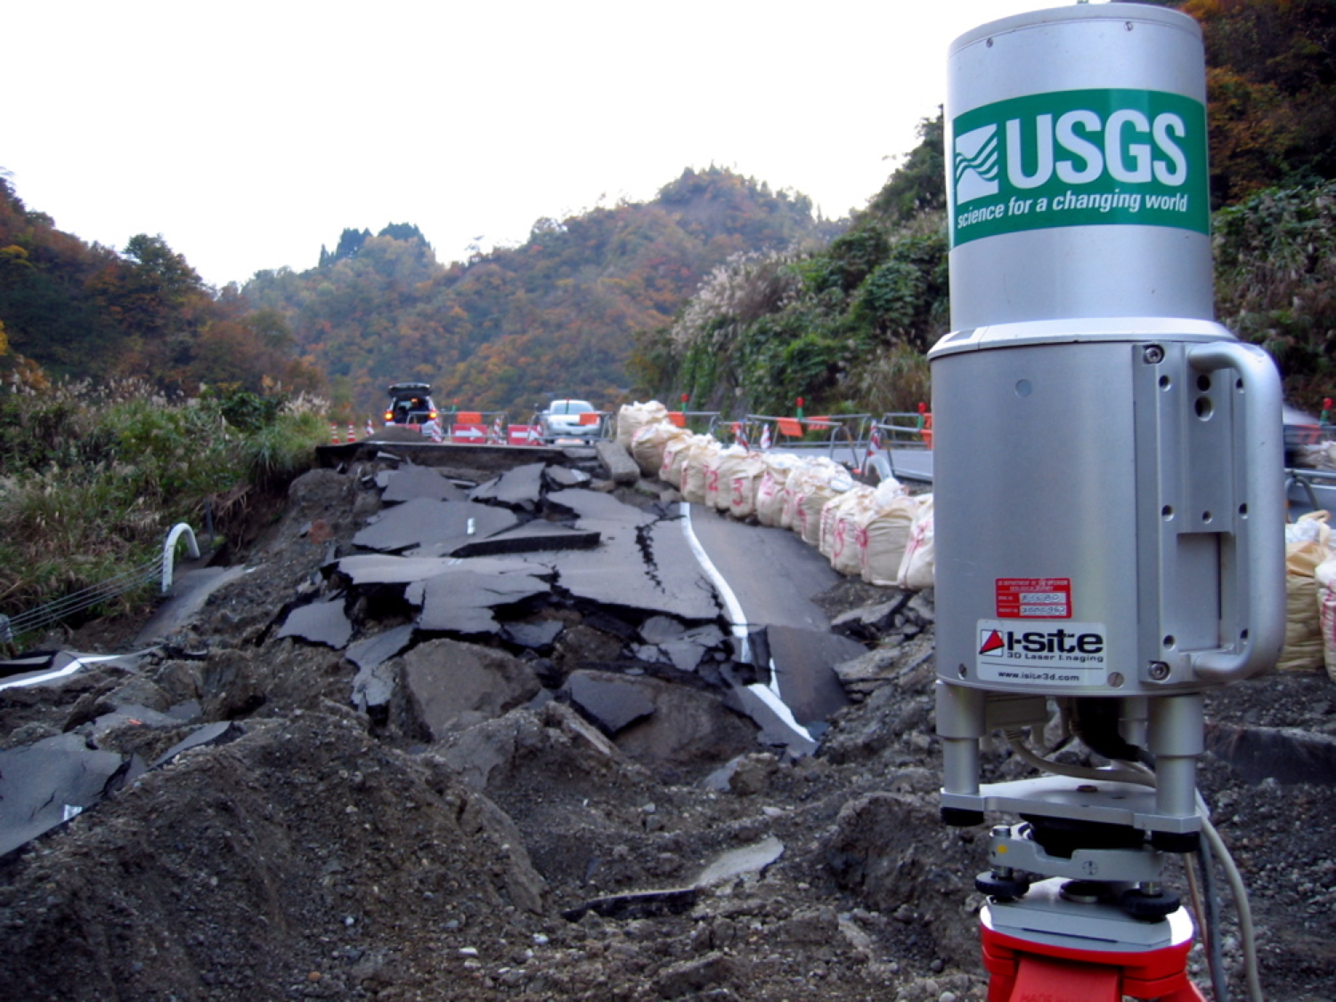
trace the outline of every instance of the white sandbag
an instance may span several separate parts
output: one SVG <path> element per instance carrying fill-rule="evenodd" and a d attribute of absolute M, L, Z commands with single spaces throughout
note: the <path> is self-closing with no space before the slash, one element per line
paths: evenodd
<path fill-rule="evenodd" d="M 853 488 L 854 482 L 848 471 L 837 464 L 831 467 L 820 468 L 818 473 L 809 480 L 809 488 L 800 502 L 800 508 L 796 515 L 797 523 L 794 527 L 809 545 L 819 546 L 822 514 L 826 504 Z"/>
<path fill-rule="evenodd" d="M 1323 645 L 1323 660 L 1326 671 L 1331 681 L 1336 681 L 1336 557 L 1330 557 L 1316 567 L 1314 574 L 1318 589 L 1319 622 Z"/>
<path fill-rule="evenodd" d="M 703 504 L 706 502 L 706 479 L 708 462 L 720 451 L 720 445 L 711 435 L 697 436 L 688 450 L 681 477 L 681 492 L 686 502 Z"/>
<path fill-rule="evenodd" d="M 804 530 L 802 506 L 802 501 L 810 491 L 813 484 L 827 477 L 831 466 L 837 466 L 832 461 L 824 457 L 807 457 L 799 460 L 800 465 L 790 475 L 784 486 L 785 495 L 784 508 L 780 522 L 781 527 L 790 529 L 802 535 Z"/>
<path fill-rule="evenodd" d="M 658 474 L 660 479 L 680 489 L 681 485 L 682 471 L 690 449 L 697 436 L 689 433 L 679 437 L 670 439 L 665 443 L 662 456 L 661 466 Z"/>
<path fill-rule="evenodd" d="M 861 578 L 867 583 L 884 587 L 893 587 L 898 585 L 900 568 L 920 503 L 918 499 L 908 496 L 900 485 L 884 482 L 876 488 L 870 508 L 858 519 L 855 539 L 859 552 Z"/>
<path fill-rule="evenodd" d="M 657 400 L 644 403 L 636 402 L 619 407 L 616 423 L 616 441 L 629 451 L 631 448 L 635 433 L 646 424 L 667 422 L 667 408 Z"/>
<path fill-rule="evenodd" d="M 757 492 L 762 477 L 768 468 L 760 453 L 749 453 L 736 465 L 727 485 L 728 497 L 728 511 L 737 518 L 746 519 L 755 513 Z"/>
<path fill-rule="evenodd" d="M 843 507 L 852 503 L 854 499 L 862 489 L 861 485 L 849 491 L 837 495 L 825 504 L 821 511 L 817 547 L 819 552 L 829 560 L 834 542 L 835 527 Z"/>
<path fill-rule="evenodd" d="M 735 444 L 719 450 L 707 463 L 705 494 L 707 504 L 718 510 L 728 511 L 731 486 L 731 478 L 741 462 L 747 457 L 747 449 L 743 446 Z"/>
<path fill-rule="evenodd" d="M 798 466 L 791 471 L 783 486 L 783 505 L 778 524 L 781 528 L 792 529 L 801 500 L 807 489 L 807 478 L 813 473 L 809 460 L 800 460 Z"/>
<path fill-rule="evenodd" d="M 686 437 L 690 433 L 665 421 L 644 424 L 633 434 L 630 452 L 642 473 L 648 476 L 658 475 L 662 467 L 664 450 L 668 442 L 676 438 Z"/>
<path fill-rule="evenodd" d="M 1320 671 L 1324 664 L 1324 645 L 1316 569 L 1332 556 L 1327 511 L 1318 511 L 1302 516 L 1297 522 L 1285 525 L 1286 567 L 1286 601 L 1287 615 L 1284 645 L 1276 666 L 1277 671 Z"/>
<path fill-rule="evenodd" d="M 1323 442 L 1318 444 L 1299 446 L 1298 451 L 1298 459 L 1296 466 L 1321 470 L 1336 470 L 1336 442 Z"/>
<path fill-rule="evenodd" d="M 866 485 L 859 485 L 828 503 L 823 512 L 823 528 L 829 522 L 829 535 L 823 535 L 823 550 L 834 570 L 846 576 L 856 577 L 861 575 L 861 558 L 858 543 L 859 520 L 863 513 L 871 508 L 874 502 L 875 489 Z"/>
<path fill-rule="evenodd" d="M 935 574 L 935 551 L 933 525 L 933 504 L 931 495 L 923 495 L 920 499 L 898 573 L 896 583 L 898 587 L 911 590 L 922 590 L 933 586 Z"/>
<path fill-rule="evenodd" d="M 908 492 L 904 485 L 892 476 L 887 476 L 878 483 L 875 489 L 875 504 L 880 505 L 888 504 L 895 498 L 908 496 Z"/>
<path fill-rule="evenodd" d="M 779 527 L 782 522 L 782 515 L 786 499 L 785 488 L 788 479 L 798 467 L 797 457 L 787 453 L 764 453 L 763 458 L 765 469 L 756 488 L 755 513 L 758 521 L 762 526 Z"/>

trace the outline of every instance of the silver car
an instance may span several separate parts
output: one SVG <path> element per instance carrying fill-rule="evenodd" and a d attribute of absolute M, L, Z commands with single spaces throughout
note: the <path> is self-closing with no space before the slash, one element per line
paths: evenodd
<path fill-rule="evenodd" d="M 558 399 L 552 401 L 539 415 L 540 430 L 544 441 L 550 443 L 563 439 L 593 440 L 602 436 L 602 414 L 596 410 L 590 402 L 576 399 Z"/>

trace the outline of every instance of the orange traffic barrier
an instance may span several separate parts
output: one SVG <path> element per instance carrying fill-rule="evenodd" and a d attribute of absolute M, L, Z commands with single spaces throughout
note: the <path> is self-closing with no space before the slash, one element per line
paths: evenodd
<path fill-rule="evenodd" d="M 933 445 L 933 420 L 931 412 L 923 414 L 924 423 L 920 433 L 921 437 L 927 449 L 932 451 Z"/>
<path fill-rule="evenodd" d="M 454 420 L 455 424 L 475 425 L 483 423 L 481 412 L 465 412 L 461 411 L 454 414 Z"/>
<path fill-rule="evenodd" d="M 807 428 L 811 430 L 829 430 L 835 426 L 828 416 L 814 416 L 806 420 Z"/>
<path fill-rule="evenodd" d="M 596 412 L 584 412 L 579 415 L 579 424 L 582 426 L 598 424 L 600 419 L 601 415 Z"/>
<path fill-rule="evenodd" d="M 684 412 L 680 411 L 668 412 L 668 419 L 671 424 L 679 428 L 686 428 L 686 417 Z"/>
<path fill-rule="evenodd" d="M 795 418 L 790 418 L 780 417 L 776 419 L 779 433 L 789 437 L 800 437 L 804 434 L 800 420 Z"/>

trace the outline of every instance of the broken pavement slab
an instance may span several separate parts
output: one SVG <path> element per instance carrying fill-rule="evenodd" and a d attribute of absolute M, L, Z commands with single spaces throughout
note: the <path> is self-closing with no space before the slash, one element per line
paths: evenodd
<path fill-rule="evenodd" d="M 529 512 L 536 510 L 541 500 L 545 463 L 529 463 L 509 470 L 497 477 L 480 485 L 469 492 L 469 500 L 481 502 L 488 501 Z"/>
<path fill-rule="evenodd" d="M 634 459 L 624 447 L 612 440 L 599 440 L 594 444 L 599 459 L 608 471 L 609 477 L 616 485 L 631 485 L 637 483 L 640 477 L 640 470 Z"/>
<path fill-rule="evenodd" d="M 494 609 L 504 606 L 514 606 L 551 591 L 546 580 L 524 573 L 482 573 L 465 567 L 432 577 L 419 585 L 412 585 L 405 594 L 409 601 L 423 608 L 416 625 L 423 631 L 470 635 L 495 634 L 500 630 L 500 624 L 493 614 Z"/>
<path fill-rule="evenodd" d="M 110 782 L 125 762 L 121 754 L 87 748 L 83 735 L 71 732 L 0 752 L 0 858 L 34 838 L 67 821 L 102 799 Z"/>
<path fill-rule="evenodd" d="M 544 482 L 550 489 L 557 490 L 589 486 L 592 479 L 589 474 L 584 471 L 558 465 L 546 467 L 543 476 Z"/>
<path fill-rule="evenodd" d="M 550 652 L 558 637 L 565 628 L 565 624 L 559 620 L 544 620 L 537 622 L 512 622 L 504 624 L 501 631 L 502 639 L 516 646 L 540 653 Z"/>
<path fill-rule="evenodd" d="M 0 661 L 0 689 L 41 687 L 55 684 L 85 668 L 101 665 L 128 671 L 133 669 L 141 659 L 156 648 L 149 648 L 124 655 L 83 653 L 59 650 L 29 651 L 12 660 Z"/>
<path fill-rule="evenodd" d="M 548 504 L 570 511 L 577 517 L 579 526 L 598 529 L 610 535 L 634 532 L 637 527 L 656 521 L 659 516 L 627 504 L 607 493 L 579 488 L 550 492 L 547 496 Z"/>
<path fill-rule="evenodd" d="M 591 551 L 571 551 L 556 558 L 557 584 L 574 598 L 613 608 L 633 609 L 650 615 L 661 614 L 696 623 L 713 623 L 720 617 L 720 604 L 715 587 L 692 554 L 677 524 L 634 509 L 635 517 L 583 497 L 575 502 L 581 510 L 577 527 L 597 529 L 603 534 L 603 545 Z M 580 491 L 565 491 L 550 495 L 550 499 L 592 493 Z M 620 508 L 629 508 L 610 498 Z"/>
<path fill-rule="evenodd" d="M 594 530 L 582 530 L 543 520 L 533 520 L 515 528 L 463 544 L 450 551 L 451 556 L 468 557 L 546 552 L 573 549 L 592 549 L 600 544 L 600 533 Z"/>
<path fill-rule="evenodd" d="M 614 742 L 623 753 L 645 766 L 667 773 L 702 770 L 716 763 L 756 749 L 757 729 L 755 724 L 733 710 L 715 693 L 646 676 L 625 676 L 626 682 L 638 688 L 654 705 L 654 712 L 630 723 L 616 734 Z"/>
<path fill-rule="evenodd" d="M 764 632 L 770 667 L 775 677 L 772 687 L 777 690 L 797 721 L 805 726 L 821 724 L 849 702 L 833 666 L 866 654 L 866 647 L 842 635 L 780 625 L 769 625 Z"/>
<path fill-rule="evenodd" d="M 656 708 L 655 702 L 638 679 L 607 672 L 576 670 L 567 680 L 567 690 L 572 704 L 606 733 L 613 736 L 635 721 L 652 714 Z"/>
<path fill-rule="evenodd" d="M 396 504 L 418 499 L 428 499 L 446 501 L 467 501 L 467 493 L 454 484 L 441 472 L 428 467 L 411 464 L 407 464 L 397 470 L 382 471 L 377 478 L 378 485 L 382 487 L 381 500 L 386 504 Z"/>
<path fill-rule="evenodd" d="M 194 748 L 224 744 L 237 739 L 244 733 L 243 727 L 233 721 L 219 721 L 203 725 L 191 732 L 188 736 L 172 746 L 152 763 L 151 768 L 157 768 L 170 762 L 184 752 Z"/>
<path fill-rule="evenodd" d="M 386 667 L 387 662 L 409 648 L 412 643 L 414 629 L 413 625 L 402 625 L 349 645 L 344 656 L 359 668 L 352 682 L 352 704 L 376 723 L 384 723 L 396 686 L 395 672 L 392 667 Z"/>
<path fill-rule="evenodd" d="M 409 647 L 412 641 L 413 629 L 412 625 L 401 625 L 348 645 L 345 656 L 361 670 L 368 670 L 401 653 Z"/>
<path fill-rule="evenodd" d="M 456 546 L 513 528 L 520 521 L 515 514 L 502 508 L 467 501 L 457 502 L 418 498 L 385 510 L 352 538 L 353 546 L 388 553 L 401 553 L 411 550 L 422 556 L 446 555 Z"/>
<path fill-rule="evenodd" d="M 151 644 L 185 627 L 199 615 L 212 593 L 250 572 L 244 565 L 228 567 L 204 567 L 194 568 L 173 578 L 170 600 L 160 606 L 140 630 L 135 640 L 135 644 Z"/>
<path fill-rule="evenodd" d="M 720 660 L 725 659 L 732 654 L 725 646 L 728 639 L 720 629 L 712 624 L 689 630 L 679 623 L 679 628 L 676 636 L 651 644 L 638 645 L 633 648 L 637 657 L 651 663 L 670 663 L 676 670 L 686 673 L 694 673 L 705 658 L 713 652 L 718 653 Z M 648 631 L 650 636 L 666 636 L 669 632 L 666 628 L 659 626 Z M 647 631 L 642 627 L 641 634 L 645 635 Z M 667 617 L 654 617 L 664 621 Z"/>
<path fill-rule="evenodd" d="M 722 853 L 707 865 L 691 886 L 620 893 L 591 899 L 560 913 L 567 921 L 578 922 L 588 913 L 620 921 L 683 914 L 696 906 L 701 891 L 751 874 L 760 873 L 779 860 L 785 850 L 784 844 L 775 836 L 770 835 L 755 843 Z"/>
<path fill-rule="evenodd" d="M 479 573 L 520 573 L 538 575 L 550 574 L 551 570 L 544 564 L 506 559 L 478 558 L 463 559 L 451 557 L 405 556 L 362 554 L 345 557 L 330 565 L 329 571 L 346 580 L 350 587 L 357 589 L 374 589 L 380 586 L 401 586 L 406 588 L 442 574 L 466 569 Z M 413 604 L 420 604 L 419 597 Z"/>
<path fill-rule="evenodd" d="M 328 601 L 311 603 L 291 610 L 283 625 L 275 635 L 275 639 L 290 637 L 340 650 L 347 646 L 353 634 L 353 626 L 344 609 L 344 600 L 341 596 Z"/>

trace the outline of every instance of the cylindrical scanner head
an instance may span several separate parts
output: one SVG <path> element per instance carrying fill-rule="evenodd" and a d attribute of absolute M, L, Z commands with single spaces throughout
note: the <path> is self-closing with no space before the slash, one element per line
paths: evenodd
<path fill-rule="evenodd" d="M 953 330 L 1048 319 L 1142 316 L 1213 319 L 1212 264 L 1210 249 L 1204 59 L 1200 28 L 1189 16 L 1156 6 L 1111 3 L 1038 11 L 996 21 L 961 36 L 950 48 L 946 118 L 950 239 L 950 296 Z"/>

